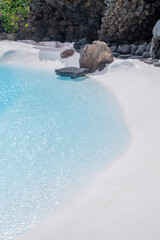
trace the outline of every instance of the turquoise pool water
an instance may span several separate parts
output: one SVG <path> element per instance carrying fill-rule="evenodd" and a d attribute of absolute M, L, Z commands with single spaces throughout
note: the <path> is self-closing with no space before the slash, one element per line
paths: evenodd
<path fill-rule="evenodd" d="M 3 240 L 15 239 L 33 226 L 60 206 L 100 170 L 124 151 L 129 141 L 129 134 L 122 118 L 120 109 L 112 95 L 94 80 L 87 78 L 80 81 L 72 81 L 66 78 L 57 78 L 53 71 L 37 69 L 13 65 L 8 65 L 0 64 L 0 239 Z"/>

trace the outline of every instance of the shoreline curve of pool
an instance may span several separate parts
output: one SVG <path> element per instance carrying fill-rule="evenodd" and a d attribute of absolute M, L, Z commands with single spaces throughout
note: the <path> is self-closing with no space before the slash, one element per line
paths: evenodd
<path fill-rule="evenodd" d="M 129 142 L 130 136 L 122 117 L 121 110 L 114 97 L 100 84 L 90 78 L 82 78 L 74 81 L 67 78 L 57 78 L 53 71 L 17 65 L 1 64 L 0 65 L 0 135 L 0 210 L 2 217 L 0 221 L 0 235 L 2 240 L 14 239 L 34 226 L 60 206 L 85 184 L 94 177 L 96 173 L 109 163 L 121 155 L 126 148 Z"/>

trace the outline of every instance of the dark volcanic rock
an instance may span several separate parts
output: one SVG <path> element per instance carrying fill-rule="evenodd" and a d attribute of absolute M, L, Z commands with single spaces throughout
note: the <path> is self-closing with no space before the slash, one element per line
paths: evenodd
<path fill-rule="evenodd" d="M 113 43 L 113 42 L 126 43 L 125 41 L 130 42 L 139 42 L 141 40 L 150 40 L 152 37 L 152 30 L 155 24 L 160 18 L 159 12 L 160 6 L 160 0 L 92 0 L 32 0 L 30 4 L 30 14 L 27 20 L 29 28 L 21 27 L 20 32 L 16 33 L 16 39 L 33 39 L 36 41 L 43 41 L 46 36 L 50 40 L 54 40 L 63 42 L 66 41 L 78 41 L 79 39 L 86 38 L 92 41 L 98 39 L 102 41 Z M 0 34 L 4 29 L 0 25 Z M 4 37 L 0 35 L 0 40 Z M 81 47 L 77 51 L 81 52 Z M 6 34 L 5 39 L 9 37 Z"/>
<path fill-rule="evenodd" d="M 118 58 L 121 59 L 127 59 L 133 56 L 130 54 L 126 54 L 124 55 L 119 55 Z"/>
<path fill-rule="evenodd" d="M 146 52 L 150 52 L 151 47 L 151 43 L 149 43 L 146 48 Z"/>
<path fill-rule="evenodd" d="M 131 54 L 134 55 L 135 55 L 136 49 L 137 51 L 138 46 L 134 45 L 132 47 Z"/>
<path fill-rule="evenodd" d="M 150 52 L 144 52 L 142 56 L 144 57 L 142 58 L 150 58 L 151 56 L 150 57 Z"/>
<path fill-rule="evenodd" d="M 129 58 L 129 59 L 133 59 L 142 60 L 143 58 L 143 56 L 132 56 L 130 57 Z"/>
<path fill-rule="evenodd" d="M 142 54 L 143 56 L 144 51 L 145 53 L 146 47 L 142 44 L 143 45 L 139 45 L 137 51 L 136 49 L 135 55 L 141 56 Z"/>
<path fill-rule="evenodd" d="M 160 19 L 159 11 L 160 7 L 160 1 L 158 0 L 105 0 L 104 2 L 106 6 L 105 7 L 104 17 L 102 19 L 102 23 L 101 28 L 99 32 L 99 39 L 107 42 L 108 41 L 117 42 L 115 41 L 126 40 L 131 43 L 141 40 L 145 40 L 151 39 L 152 35 L 152 30 L 157 20 Z"/>
<path fill-rule="evenodd" d="M 112 55 L 115 57 L 118 57 L 120 54 L 121 53 L 113 52 L 112 51 Z"/>
<path fill-rule="evenodd" d="M 152 64 L 156 67 L 160 67 L 160 62 L 155 62 Z"/>
<path fill-rule="evenodd" d="M 124 45 L 119 46 L 117 52 L 121 54 L 130 54 L 131 52 L 131 46 L 126 44 Z"/>
<path fill-rule="evenodd" d="M 98 33 L 97 33 L 101 26 L 101 19 L 104 13 L 104 0 L 92 1 L 94 0 L 85 0 L 87 1 L 81 0 L 32 0 L 30 5 L 31 12 L 29 20 L 32 27 L 30 32 L 34 31 L 36 32 L 40 32 L 43 34 L 43 38 L 46 36 L 50 37 L 51 39 L 63 42 L 67 40 L 68 41 L 78 41 L 79 39 L 86 38 L 93 41 L 93 40 L 98 39 Z"/>
<path fill-rule="evenodd" d="M 158 60 L 150 59 L 143 59 L 143 62 L 149 65 L 151 65 L 157 62 L 158 62 Z"/>
<path fill-rule="evenodd" d="M 85 76 L 85 74 L 89 73 L 89 70 L 84 68 L 68 67 L 64 68 L 58 69 L 55 70 L 56 74 L 62 77 L 71 77 L 72 79 L 76 79 L 76 78 Z"/>
<path fill-rule="evenodd" d="M 78 52 L 82 52 L 80 51 L 83 50 L 83 48 L 87 45 L 85 44 L 91 43 L 86 39 L 88 38 L 84 38 L 80 40 L 79 41 L 74 43 L 73 45 L 74 49 Z"/>
<path fill-rule="evenodd" d="M 118 46 L 114 45 L 110 47 L 110 48 L 112 52 L 113 54 L 113 52 L 117 52 Z"/>
<path fill-rule="evenodd" d="M 98 66 L 98 71 L 102 71 L 106 66 L 106 64 L 102 63 Z"/>

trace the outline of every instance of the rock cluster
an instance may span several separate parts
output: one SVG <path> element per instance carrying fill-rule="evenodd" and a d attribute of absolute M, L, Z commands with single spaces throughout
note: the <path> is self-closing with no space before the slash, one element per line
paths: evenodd
<path fill-rule="evenodd" d="M 114 42 L 119 40 L 122 41 L 126 40 L 130 42 L 134 42 L 138 40 L 143 40 L 148 39 L 152 37 L 152 31 L 153 27 L 156 22 L 160 17 L 159 11 L 160 5 L 160 1 L 158 0 L 105 0 L 105 11 L 104 16 L 102 19 L 102 24 L 101 29 L 99 32 L 99 37 L 101 40 Z"/>
<path fill-rule="evenodd" d="M 110 47 L 112 51 L 113 56 L 116 57 L 123 59 L 129 58 L 138 59 L 146 58 L 150 58 L 150 53 L 151 43 L 144 42 L 144 43 L 139 45 L 137 44 L 126 44 L 118 45 L 117 43 L 113 43 Z"/>
<path fill-rule="evenodd" d="M 121 59 L 137 59 L 145 63 L 150 65 L 154 65 L 156 67 L 160 67 L 160 60 L 157 59 L 160 59 L 160 54 L 158 58 L 154 59 L 151 58 L 151 42 L 149 43 L 145 42 L 139 45 L 137 44 L 125 44 L 119 45 L 116 43 L 110 44 L 110 48 L 114 57 Z M 160 46 L 159 44 L 159 48 L 160 50 Z"/>

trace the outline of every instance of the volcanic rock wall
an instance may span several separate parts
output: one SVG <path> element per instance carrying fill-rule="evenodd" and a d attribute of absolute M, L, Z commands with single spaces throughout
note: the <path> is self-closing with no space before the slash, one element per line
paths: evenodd
<path fill-rule="evenodd" d="M 30 27 L 27 29 L 21 29 L 13 38 L 22 39 L 32 39 L 37 41 L 48 40 L 69 41 L 75 41 L 85 37 L 91 40 L 99 39 L 101 40 L 114 42 L 117 41 L 126 41 L 133 42 L 143 40 L 150 40 L 153 27 L 158 19 L 160 19 L 160 0 L 32 0 L 30 7 L 31 12 L 28 20 Z M 0 38 L 5 37 L 0 35 Z"/>
<path fill-rule="evenodd" d="M 101 19 L 104 13 L 104 0 L 33 0 L 31 6 L 31 12 L 30 21 L 32 28 L 31 32 L 32 36 L 30 37 L 37 39 L 37 38 L 42 40 L 45 36 L 53 40 L 63 41 L 67 40 L 70 41 L 77 40 L 81 38 L 86 37 L 93 40 L 98 38 L 97 32 L 101 26 Z"/>

